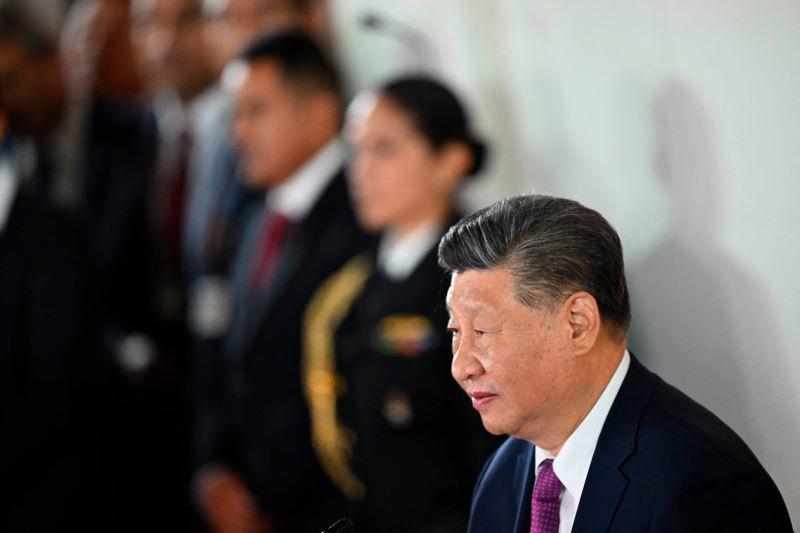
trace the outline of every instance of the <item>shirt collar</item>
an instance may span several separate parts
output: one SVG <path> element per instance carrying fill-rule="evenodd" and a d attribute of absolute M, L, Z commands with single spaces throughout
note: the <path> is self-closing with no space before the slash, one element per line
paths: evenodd
<path fill-rule="evenodd" d="M 419 227 L 410 233 L 401 237 L 395 233 L 387 232 L 381 240 L 378 255 L 378 265 L 389 278 L 396 281 L 401 281 L 407 278 L 415 269 L 438 240 L 441 234 L 441 228 L 438 224 L 430 223 Z"/>
<path fill-rule="evenodd" d="M 224 116 L 230 106 L 229 98 L 218 86 L 213 85 L 200 93 L 187 103 L 183 103 L 173 90 L 164 90 L 157 92 L 152 101 L 152 108 L 159 134 L 173 144 L 182 132 L 188 132 L 194 137 L 205 127 L 212 127 L 212 121 Z"/>
<path fill-rule="evenodd" d="M 17 188 L 17 180 L 14 171 L 12 161 L 4 155 L 0 159 L 0 234 L 4 231 L 9 218 Z"/>
<path fill-rule="evenodd" d="M 579 502 L 591 462 L 603 425 L 630 366 L 630 355 L 626 349 L 615 372 L 601 395 L 586 417 L 564 443 L 556 457 L 540 447 L 535 447 L 535 462 L 537 470 L 544 459 L 553 459 L 553 470 L 566 489 L 574 498 L 574 502 Z"/>
<path fill-rule="evenodd" d="M 341 139 L 335 137 L 292 175 L 289 179 L 270 190 L 267 194 L 266 200 L 269 207 L 294 221 L 302 220 L 308 213 L 321 195 L 325 188 L 332 180 L 345 161 L 347 151 L 346 146 Z"/>

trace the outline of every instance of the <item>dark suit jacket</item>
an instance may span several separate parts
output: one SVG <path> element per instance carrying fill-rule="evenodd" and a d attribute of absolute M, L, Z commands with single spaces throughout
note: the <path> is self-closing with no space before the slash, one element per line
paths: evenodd
<path fill-rule="evenodd" d="M 318 285 L 347 260 L 367 246 L 368 239 L 358 227 L 351 206 L 343 172 L 339 172 L 323 193 L 305 219 L 293 224 L 286 236 L 269 285 L 262 293 L 252 293 L 247 286 L 247 276 L 233 277 L 239 287 L 237 301 L 241 303 L 234 321 L 234 329 L 226 343 L 221 371 L 224 377 L 218 428 L 211 430 L 211 441 L 205 459 L 228 465 L 245 478 L 263 510 L 274 519 L 280 532 L 294 531 L 301 532 L 320 530 L 340 517 L 342 497 L 323 473 L 315 457 L 310 441 L 309 417 L 300 376 L 302 318 L 307 304 Z"/>
<path fill-rule="evenodd" d="M 157 287 L 157 249 L 149 218 L 149 203 L 151 199 L 157 150 L 157 134 L 154 121 L 145 109 L 132 104 L 104 102 L 94 104 L 89 111 L 86 132 L 86 151 L 84 155 L 83 212 L 86 222 L 92 263 L 96 274 L 104 317 L 104 334 L 111 350 L 121 336 L 134 332 L 142 332 L 154 337 L 158 326 Z"/>
<path fill-rule="evenodd" d="M 603 427 L 589 470 L 572 532 L 683 532 L 728 531 L 791 532 L 792 528 L 786 507 L 776 486 L 744 442 L 716 416 L 646 369 L 632 356 L 630 368 Z M 533 482 L 534 445 L 511 437 L 487 463 L 474 490 L 469 532 L 473 533 L 506 532 L 528 533 L 530 525 L 530 498 Z"/>
<path fill-rule="evenodd" d="M 0 436 L 0 475 L 7 495 L 0 507 L 0 530 L 32 532 L 66 530 L 99 531 L 104 504 L 100 494 L 99 472 L 96 463 L 95 406 L 96 342 L 89 277 L 81 232 L 74 220 L 51 210 L 20 194 L 15 199 L 5 228 L 0 231 Z"/>

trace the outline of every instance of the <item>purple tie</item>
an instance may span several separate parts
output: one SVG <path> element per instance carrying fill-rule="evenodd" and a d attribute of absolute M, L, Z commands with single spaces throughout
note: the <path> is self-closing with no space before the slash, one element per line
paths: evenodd
<path fill-rule="evenodd" d="M 547 459 L 542 462 L 535 480 L 531 503 L 531 522 L 530 533 L 557 533 L 559 528 L 559 517 L 560 497 L 563 486 L 553 470 L 553 459 Z"/>

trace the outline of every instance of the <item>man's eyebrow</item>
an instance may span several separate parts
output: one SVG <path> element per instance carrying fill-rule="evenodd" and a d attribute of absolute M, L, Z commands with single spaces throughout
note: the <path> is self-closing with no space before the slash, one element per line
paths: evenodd
<path fill-rule="evenodd" d="M 472 314 L 477 314 L 485 310 L 485 306 L 481 304 L 464 304 L 463 306 L 466 311 Z M 452 309 L 449 303 L 446 303 L 446 309 L 448 313 L 452 316 Z"/>

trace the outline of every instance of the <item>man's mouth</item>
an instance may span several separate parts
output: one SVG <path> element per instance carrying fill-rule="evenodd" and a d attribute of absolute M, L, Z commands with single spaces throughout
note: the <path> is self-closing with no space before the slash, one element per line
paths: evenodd
<path fill-rule="evenodd" d="M 470 397 L 472 402 L 473 408 L 479 410 L 484 407 L 488 406 L 498 395 L 488 392 L 484 391 L 473 391 L 468 393 Z"/>

